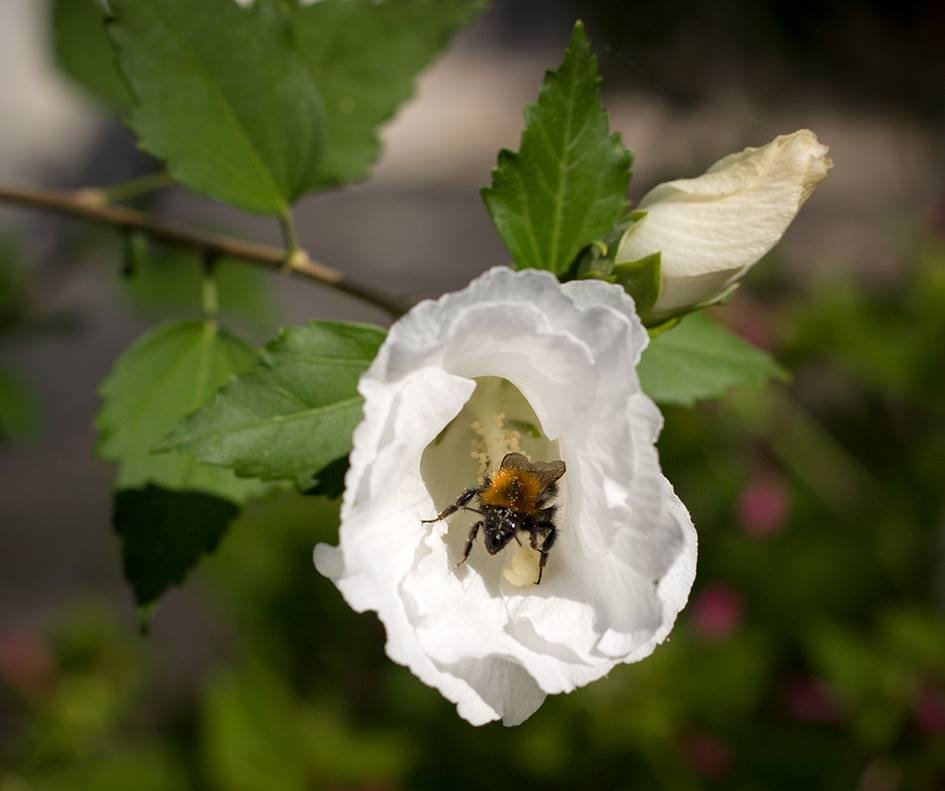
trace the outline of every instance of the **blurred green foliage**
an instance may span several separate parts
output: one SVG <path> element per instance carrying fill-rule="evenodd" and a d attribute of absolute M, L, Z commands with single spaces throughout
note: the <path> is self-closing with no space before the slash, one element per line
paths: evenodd
<path fill-rule="evenodd" d="M 12 237 L 0 234 L 0 341 L 23 330 L 29 318 L 29 300 L 26 277 L 22 265 L 18 246 Z M 12 370 L 4 364 L 0 366 L 0 443 L 31 437 L 35 432 L 39 421 L 31 390 L 19 372 Z"/>
<path fill-rule="evenodd" d="M 942 485 L 945 408 L 941 350 L 945 348 L 945 244 L 929 241 L 894 285 L 872 288 L 847 281 L 815 285 L 785 301 L 786 283 L 769 283 L 760 296 L 742 295 L 720 314 L 742 333 L 764 338 L 795 375 L 790 386 L 772 386 L 693 409 L 669 409 L 661 447 L 664 468 L 693 514 L 700 533 L 700 569 L 694 594 L 670 640 L 649 659 L 567 696 L 551 698 L 529 721 L 512 731 L 495 724 L 475 730 L 457 717 L 453 706 L 384 656 L 384 633 L 373 615 L 355 615 L 311 565 L 313 544 L 336 539 L 338 502 L 285 493 L 249 506 L 197 577 L 212 603 L 207 619 L 225 626 L 227 648 L 184 695 L 168 697 L 151 664 L 155 651 L 110 606 L 68 612 L 45 633 L 0 634 L 0 781 L 2 791 L 42 789 L 273 789 L 606 788 L 735 789 L 939 789 L 945 781 L 945 493 Z M 155 627 L 176 614 L 170 603 L 155 616 Z"/>

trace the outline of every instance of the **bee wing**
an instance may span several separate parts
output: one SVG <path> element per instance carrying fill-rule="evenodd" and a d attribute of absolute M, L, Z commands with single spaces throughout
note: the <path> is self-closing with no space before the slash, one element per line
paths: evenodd
<path fill-rule="evenodd" d="M 500 469 L 515 469 L 532 470 L 532 464 L 524 454 L 516 452 L 506 454 L 502 460 L 500 465 Z"/>
<path fill-rule="evenodd" d="M 509 453 L 504 457 L 500 466 L 501 469 L 518 469 L 531 473 L 539 479 L 542 491 L 554 483 L 564 475 L 566 470 L 565 463 L 560 460 L 545 462 L 531 462 L 523 453 Z"/>

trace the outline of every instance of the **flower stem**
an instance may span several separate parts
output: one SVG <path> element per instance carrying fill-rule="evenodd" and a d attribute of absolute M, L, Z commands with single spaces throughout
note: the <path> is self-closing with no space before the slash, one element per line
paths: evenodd
<path fill-rule="evenodd" d="M 216 277 L 216 262 L 212 259 L 208 258 L 204 261 L 202 281 L 202 306 L 205 318 L 208 320 L 215 320 L 217 316 L 219 305 L 217 284 Z"/>
<path fill-rule="evenodd" d="M 290 253 L 281 248 L 243 240 L 225 235 L 202 232 L 179 225 L 158 221 L 148 214 L 122 206 L 114 206 L 89 198 L 90 191 L 71 192 L 45 189 L 12 187 L 0 185 L 0 202 L 46 210 L 121 230 L 139 231 L 157 241 L 194 250 L 206 256 L 234 258 L 249 263 L 278 269 L 283 267 Z M 304 250 L 298 249 L 293 257 L 292 272 L 347 294 L 372 305 L 394 317 L 400 316 L 408 310 L 409 306 L 394 296 L 348 278 L 339 271 L 310 259 Z"/>

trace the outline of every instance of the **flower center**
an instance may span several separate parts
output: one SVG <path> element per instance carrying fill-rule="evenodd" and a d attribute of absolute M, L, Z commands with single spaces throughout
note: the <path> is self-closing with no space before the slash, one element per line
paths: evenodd
<path fill-rule="evenodd" d="M 531 461 L 548 461 L 560 458 L 557 443 L 545 437 L 535 412 L 520 391 L 509 381 L 496 377 L 475 378 L 476 389 L 461 411 L 425 450 L 421 462 L 421 475 L 437 510 L 441 511 L 456 502 L 458 497 L 468 489 L 481 487 L 495 474 L 507 453 L 524 453 Z M 443 523 L 431 526 L 440 531 L 447 543 L 451 572 L 463 575 L 465 566 L 475 569 L 496 592 L 502 577 L 516 587 L 530 587 L 538 577 L 539 553 L 530 546 L 529 535 L 523 531 L 509 540 L 508 545 L 493 556 L 486 551 L 482 528 L 478 533 L 466 561 L 460 567 L 455 566 L 463 557 L 472 526 L 485 517 L 481 514 L 460 510 Z M 481 505 L 474 499 L 467 504 L 478 509 Z"/>

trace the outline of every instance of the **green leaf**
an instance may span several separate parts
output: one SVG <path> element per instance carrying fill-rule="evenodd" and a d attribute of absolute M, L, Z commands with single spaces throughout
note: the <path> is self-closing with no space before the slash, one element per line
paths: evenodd
<path fill-rule="evenodd" d="M 267 5 L 244 10 L 231 0 L 111 0 L 114 21 L 109 30 L 118 50 L 120 63 L 137 99 L 128 121 L 144 149 L 166 161 L 169 172 L 178 181 L 198 191 L 255 213 L 283 214 L 294 199 L 318 182 L 322 135 L 322 102 L 310 73 L 294 50 L 288 17 Z"/>
<path fill-rule="evenodd" d="M 325 145 L 319 182 L 326 185 L 337 184 L 365 177 L 381 152 L 377 130 L 412 93 L 414 78 L 446 44 L 453 33 L 483 7 L 483 0 L 387 0 L 379 3 L 374 0 L 324 0 L 298 9 L 292 16 L 296 45 L 323 97 L 325 117 Z"/>
<path fill-rule="evenodd" d="M 164 324 L 136 340 L 120 357 L 101 388 L 103 404 L 96 422 L 99 433 L 98 453 L 104 459 L 119 462 L 118 488 L 139 488 L 150 482 L 171 490 L 199 491 L 240 503 L 268 488 L 258 482 L 238 479 L 231 471 L 208 466 L 181 454 L 155 454 L 150 451 L 183 417 L 204 404 L 214 391 L 236 374 L 250 369 L 257 358 L 254 350 L 238 338 L 217 328 L 214 322 L 189 321 Z"/>
<path fill-rule="evenodd" d="M 643 389 L 652 398 L 659 403 L 689 406 L 700 400 L 716 398 L 733 388 L 743 386 L 758 386 L 770 379 L 787 380 L 788 374 L 766 352 L 746 342 L 700 313 L 694 313 L 682 320 L 678 326 L 655 337 L 644 353 L 638 369 Z"/>
<path fill-rule="evenodd" d="M 145 488 L 121 489 L 115 493 L 113 520 L 114 528 L 121 538 L 125 577 L 133 589 L 137 605 L 144 606 L 157 600 L 168 587 L 180 583 L 202 555 L 214 552 L 229 524 L 238 515 L 239 507 L 228 500 L 204 493 L 191 491 L 173 491 L 149 483 Z"/>
<path fill-rule="evenodd" d="M 601 238 L 625 216 L 628 206 L 627 195 L 632 157 L 622 144 L 618 134 L 610 135 L 607 115 L 601 104 L 597 64 L 580 22 L 576 24 L 561 69 L 547 74 L 536 104 L 525 107 L 526 124 L 518 153 L 502 150 L 490 186 L 481 192 L 495 225 L 512 254 L 516 267 L 546 269 L 562 275 L 582 248 Z"/>
<path fill-rule="evenodd" d="M 258 367 L 221 390 L 210 404 L 185 420 L 175 429 L 163 447 L 194 455 L 205 462 L 233 467 L 237 474 L 266 480 L 293 479 L 303 491 L 311 486 L 313 476 L 328 464 L 346 455 L 351 450 L 351 435 L 362 415 L 362 399 L 356 389 L 358 379 L 373 359 L 386 334 L 382 329 L 368 325 L 315 321 L 304 327 L 286 329 L 264 349 Z"/>
<path fill-rule="evenodd" d="M 97 0 L 54 0 L 52 10 L 53 49 L 56 62 L 60 69 L 82 86 L 94 97 L 112 109 L 123 111 L 131 106 L 132 100 L 128 89 L 117 67 L 114 51 L 107 37 L 103 4 Z"/>

